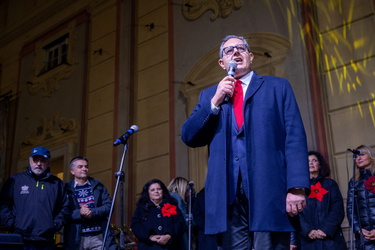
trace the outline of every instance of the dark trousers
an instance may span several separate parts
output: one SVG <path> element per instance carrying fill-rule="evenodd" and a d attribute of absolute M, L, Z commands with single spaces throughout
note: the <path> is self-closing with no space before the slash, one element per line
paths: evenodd
<path fill-rule="evenodd" d="M 217 239 L 218 250 L 234 250 L 232 249 L 241 250 L 246 250 L 251 249 L 252 243 L 253 234 L 249 231 L 248 208 L 248 200 L 245 194 L 242 185 L 240 178 L 238 185 L 236 196 L 233 204 L 230 205 L 227 210 L 228 212 L 227 219 L 228 231 L 218 234 Z"/>
<path fill-rule="evenodd" d="M 254 232 L 254 250 L 285 250 L 290 249 L 290 232 Z"/>
<path fill-rule="evenodd" d="M 236 196 L 233 204 L 228 207 L 228 212 L 227 225 L 228 231 L 218 234 L 217 239 L 218 250 L 252 250 L 250 249 L 259 250 L 286 250 L 290 249 L 290 232 L 250 232 L 249 229 L 248 204 L 248 200 L 244 192 L 241 181 L 241 178 L 239 178 L 238 186 Z M 265 221 L 268 218 L 264 218 Z"/>

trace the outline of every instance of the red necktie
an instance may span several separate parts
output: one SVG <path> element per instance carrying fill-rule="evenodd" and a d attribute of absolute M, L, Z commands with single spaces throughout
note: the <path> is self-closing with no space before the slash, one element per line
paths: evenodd
<path fill-rule="evenodd" d="M 234 92 L 232 97 L 233 101 L 234 115 L 235 113 L 236 122 L 239 130 L 241 128 L 244 121 L 243 108 L 243 102 L 244 104 L 243 95 L 243 89 L 241 85 L 242 81 L 238 80 L 237 79 L 234 83 L 235 85 Z"/>

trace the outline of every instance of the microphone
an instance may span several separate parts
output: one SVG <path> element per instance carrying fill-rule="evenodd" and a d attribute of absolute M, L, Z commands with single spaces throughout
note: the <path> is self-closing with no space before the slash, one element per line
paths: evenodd
<path fill-rule="evenodd" d="M 190 187 L 193 187 L 194 185 L 194 181 L 190 181 L 189 184 Z"/>
<path fill-rule="evenodd" d="M 237 68 L 237 62 L 233 60 L 232 59 L 229 63 L 227 72 L 228 76 L 234 77 L 236 68 Z M 225 102 L 228 102 L 229 101 L 229 97 L 227 94 L 226 97 L 224 99 Z"/>
<path fill-rule="evenodd" d="M 117 146 L 121 144 L 124 144 L 130 136 L 138 131 L 138 126 L 136 125 L 132 125 L 128 131 L 127 131 L 121 136 L 112 144 L 115 146 Z"/>
<path fill-rule="evenodd" d="M 347 150 L 353 153 L 354 154 L 358 155 L 362 155 L 363 153 L 363 151 L 362 150 L 352 149 L 348 148 Z"/>
<path fill-rule="evenodd" d="M 228 76 L 234 77 L 236 68 L 237 68 L 237 62 L 233 60 L 232 59 L 229 63 L 228 68 Z"/>

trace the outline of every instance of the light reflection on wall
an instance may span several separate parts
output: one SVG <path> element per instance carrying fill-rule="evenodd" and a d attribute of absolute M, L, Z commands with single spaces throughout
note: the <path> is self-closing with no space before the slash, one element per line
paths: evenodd
<path fill-rule="evenodd" d="M 299 24 L 299 33 L 302 40 L 306 39 L 311 39 L 314 41 L 317 63 L 321 73 L 326 92 L 328 112 L 333 112 L 339 109 L 356 108 L 363 119 L 367 114 L 371 119 L 373 128 L 375 128 L 374 110 L 375 106 L 375 90 L 373 77 L 375 76 L 375 70 L 374 53 L 375 44 L 373 40 L 375 27 L 373 17 L 373 1 L 361 0 L 316 0 L 310 1 L 302 0 L 298 3 L 309 4 L 312 10 L 314 10 L 315 16 L 309 16 L 310 25 L 305 25 Z M 296 18 L 294 1 L 290 0 L 286 9 L 290 40 L 293 32 L 292 18 Z M 362 108 L 366 105 L 366 113 Z"/>

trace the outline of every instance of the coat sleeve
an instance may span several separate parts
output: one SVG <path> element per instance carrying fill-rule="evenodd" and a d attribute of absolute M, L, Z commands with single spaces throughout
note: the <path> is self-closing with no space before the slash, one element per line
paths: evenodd
<path fill-rule="evenodd" d="M 175 217 L 174 215 L 171 223 L 169 223 L 169 227 L 167 231 L 166 230 L 166 234 L 170 234 L 171 236 L 171 242 L 172 242 L 177 239 L 180 239 L 183 234 L 184 233 L 186 228 L 185 224 L 185 220 L 180 209 L 177 206 L 177 214 Z"/>
<path fill-rule="evenodd" d="M 219 118 L 219 114 L 214 114 L 211 109 L 211 101 L 213 94 L 210 95 L 211 91 L 200 92 L 199 101 L 196 105 L 191 114 L 185 122 L 182 127 L 181 138 L 187 146 L 192 147 L 199 147 L 208 145 L 211 140 L 213 136 L 215 131 L 215 127 Z"/>
<path fill-rule="evenodd" d="M 14 203 L 13 198 L 13 192 L 14 180 L 11 176 L 6 182 L 3 186 L 2 190 L 0 194 L 0 224 L 4 226 L 7 229 L 12 230 L 14 224 L 15 216 L 12 208 Z"/>
<path fill-rule="evenodd" d="M 283 108 L 285 132 L 285 155 L 287 170 L 287 190 L 294 188 L 305 188 L 306 192 L 309 193 L 309 177 L 307 149 L 307 143 L 306 136 L 302 119 L 294 94 L 289 82 L 285 79 L 283 79 L 284 83 L 283 98 Z"/>
<path fill-rule="evenodd" d="M 305 214 L 303 213 L 302 213 L 299 215 L 300 219 L 301 230 L 300 234 L 304 237 L 308 238 L 308 235 L 311 230 L 315 229 L 314 226 L 309 223 L 305 218 Z"/>
<path fill-rule="evenodd" d="M 97 193 L 96 198 L 95 196 L 96 202 L 96 207 L 91 209 L 93 214 L 92 219 L 102 219 L 108 217 L 109 215 L 110 210 L 112 202 L 109 194 L 107 190 L 104 185 L 100 183 L 97 187 L 94 193 Z"/>
<path fill-rule="evenodd" d="M 148 224 L 147 220 L 145 220 L 143 219 L 144 213 L 144 208 L 142 208 L 139 206 L 137 206 L 136 210 L 132 219 L 132 223 L 131 227 L 134 234 L 139 240 L 146 242 L 152 242 L 149 240 L 149 236 L 152 235 L 152 227 Z"/>
<path fill-rule="evenodd" d="M 327 215 L 325 213 L 321 220 L 325 222 L 326 223 L 322 223 L 322 228 L 319 228 L 328 235 L 332 237 L 335 235 L 340 228 L 340 226 L 345 216 L 343 199 L 340 191 L 338 186 L 336 182 L 332 180 L 330 180 L 332 185 L 331 184 L 330 197 L 330 208 Z"/>

